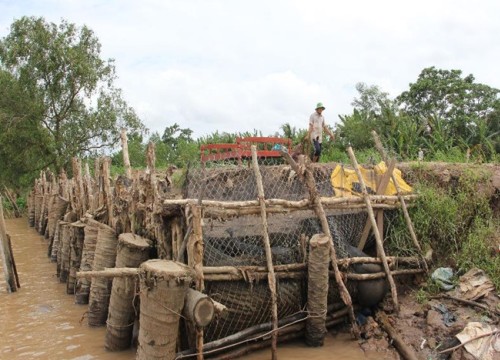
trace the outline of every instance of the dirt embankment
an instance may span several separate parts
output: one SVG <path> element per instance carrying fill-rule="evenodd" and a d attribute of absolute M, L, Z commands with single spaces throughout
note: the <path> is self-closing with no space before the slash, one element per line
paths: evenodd
<path fill-rule="evenodd" d="M 491 289 L 471 300 L 457 291 L 463 286 L 460 277 L 465 270 L 449 259 L 461 252 L 457 244 L 457 250 L 447 258 L 435 256 L 428 275 L 406 280 L 398 285 L 400 308 L 400 315 L 395 315 L 390 307 L 390 299 L 379 306 L 390 314 L 389 319 L 392 325 L 415 354 L 417 359 L 500 359 L 500 337 L 499 333 L 482 339 L 499 347 L 496 351 L 484 352 L 475 356 L 463 346 L 456 336 L 471 326 L 481 327 L 493 331 L 500 328 L 500 307 L 499 288 L 495 289 L 491 282 Z M 474 197 L 486 199 L 492 211 L 493 241 L 497 243 L 488 254 L 490 263 L 499 265 L 500 247 L 500 164 L 456 164 L 428 162 L 424 163 L 402 163 L 397 166 L 403 173 L 406 180 L 412 185 L 427 186 L 445 190 L 452 195 L 465 191 L 471 191 Z M 378 351 L 382 358 L 392 359 L 399 358 L 391 344 L 391 339 L 375 320 L 374 313 L 360 319 L 366 323 L 362 326 L 364 339 L 360 343 L 363 349 L 369 351 Z M 446 291 L 430 278 L 432 273 L 437 267 L 452 266 L 455 275 L 452 281 L 455 290 Z M 450 244 L 431 241 L 435 253 L 440 254 L 449 249 Z M 459 206 L 470 207 L 474 205 L 465 201 Z M 444 351 L 453 347 L 458 347 L 452 351 Z M 463 197 L 469 201 L 472 197 Z M 428 217 L 435 216 L 429 212 Z M 477 344 L 477 340 L 470 343 Z"/>
<path fill-rule="evenodd" d="M 433 162 L 409 162 L 407 163 L 399 163 L 397 166 L 403 173 L 406 180 L 413 184 L 419 182 L 423 181 L 434 184 L 443 188 L 457 188 L 461 179 L 465 176 L 474 176 L 478 178 L 477 185 L 478 195 L 483 195 L 490 198 L 490 205 L 495 211 L 495 215 L 499 217 L 500 205 L 500 164 L 453 163 Z"/>

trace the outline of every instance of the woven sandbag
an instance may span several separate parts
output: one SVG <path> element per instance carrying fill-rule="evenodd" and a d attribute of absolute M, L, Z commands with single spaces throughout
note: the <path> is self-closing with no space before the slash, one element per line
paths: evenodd
<path fill-rule="evenodd" d="M 95 250 L 96 247 L 99 222 L 88 218 L 84 220 L 85 224 L 84 231 L 84 238 L 81 261 L 80 264 L 80 271 L 91 271 L 93 266 Z M 85 278 L 77 279 L 75 291 L 75 302 L 78 304 L 88 304 L 91 284 L 91 279 Z"/>
<path fill-rule="evenodd" d="M 104 277 L 98 277 L 93 279 L 90 289 L 89 301 L 88 322 L 89 326 L 102 326 L 106 324 L 108 313 L 108 309 L 111 291 L 112 280 Z M 115 267 L 117 246 L 117 237 L 115 231 L 110 227 L 104 224 L 99 224 L 97 239 L 93 265 L 93 270 L 98 271 L 107 268 Z"/>
<path fill-rule="evenodd" d="M 107 324 L 107 329 L 105 341 L 105 348 L 112 351 L 118 351 L 126 349 L 131 345 L 134 321 L 135 321 L 137 304 L 136 289 L 137 277 L 115 277 L 113 281 Z M 119 234 L 116 264 L 117 269 L 127 267 L 136 268 L 149 258 L 149 254 L 151 241 L 137 235 L 131 233 Z"/>

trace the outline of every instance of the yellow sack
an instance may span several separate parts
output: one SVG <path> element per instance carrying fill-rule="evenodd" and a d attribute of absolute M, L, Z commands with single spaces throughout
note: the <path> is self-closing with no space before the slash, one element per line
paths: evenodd
<path fill-rule="evenodd" d="M 332 172 L 331 177 L 331 183 L 335 191 L 336 197 L 344 197 L 359 196 L 361 189 L 355 170 L 347 169 L 341 165 L 337 165 Z M 379 180 L 387 170 L 387 165 L 383 162 L 381 162 L 372 169 L 366 169 L 361 166 L 359 168 L 367 188 L 368 193 L 375 194 Z M 400 170 L 395 168 L 393 173 L 403 194 L 412 192 L 412 187 L 407 184 L 402 178 Z M 392 177 L 383 195 L 396 195 L 397 193 Z"/>

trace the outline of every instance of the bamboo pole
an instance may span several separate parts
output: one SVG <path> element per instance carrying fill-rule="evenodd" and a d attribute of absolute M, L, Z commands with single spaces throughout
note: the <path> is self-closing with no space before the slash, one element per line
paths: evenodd
<path fill-rule="evenodd" d="M 248 215 L 260 215 L 260 208 L 257 206 L 248 207 L 239 209 L 228 209 L 209 207 L 205 208 L 204 215 L 206 218 L 225 219 Z M 347 205 L 343 205 L 323 206 L 324 211 L 341 211 L 353 213 L 357 212 L 366 211 L 366 204 L 357 204 Z M 302 209 L 292 208 L 287 208 L 279 206 L 266 207 L 267 214 L 288 214 L 295 211 L 306 210 L 313 210 L 312 207 Z M 387 204 L 372 204 L 372 208 L 379 210 L 386 210 L 397 209 L 400 207 Z"/>
<path fill-rule="evenodd" d="M 259 200 L 231 201 L 205 200 L 203 198 L 200 205 L 207 207 L 220 207 L 226 209 L 237 209 L 242 207 L 255 206 L 260 206 Z M 266 206 L 281 206 L 289 208 L 295 208 L 302 209 L 313 206 L 309 198 L 297 201 L 292 201 L 281 199 L 264 199 Z M 318 197 L 322 205 L 353 204 L 360 204 L 364 202 L 363 198 L 359 196 L 335 198 L 329 197 Z M 183 206 L 187 205 L 198 204 L 200 200 L 192 198 L 190 199 L 167 199 L 163 200 L 163 205 L 170 206 Z M 373 203 L 388 202 L 396 203 L 401 200 L 399 196 L 385 195 L 369 195 L 370 199 Z M 416 199 L 418 195 L 412 194 L 407 195 L 402 195 L 403 198 L 410 201 Z"/>
<path fill-rule="evenodd" d="M 203 269 L 204 274 L 214 274 L 229 273 L 238 274 L 242 272 L 267 272 L 267 267 L 263 266 L 213 266 L 207 267 L 206 265 Z M 351 258 L 346 258 L 338 259 L 338 263 L 339 267 L 346 267 L 353 264 L 365 264 L 369 263 L 376 264 L 381 264 L 381 259 L 376 257 L 353 257 Z M 399 257 L 389 256 L 386 257 L 389 264 L 411 264 L 419 265 L 421 260 L 417 257 Z M 290 271 L 301 271 L 306 269 L 307 265 L 303 263 L 295 263 L 297 264 L 274 265 L 274 270 L 283 272 Z"/>
<path fill-rule="evenodd" d="M 80 271 L 75 274 L 78 279 L 85 278 L 90 279 L 96 277 L 110 278 L 119 277 L 133 277 L 138 275 L 138 269 L 134 268 L 105 268 L 104 270 L 88 271 Z M 244 275 L 245 271 L 241 271 L 237 273 L 230 272 L 226 273 L 204 273 L 204 279 L 207 281 L 246 281 L 250 278 L 257 281 L 266 279 L 268 275 L 266 271 L 256 272 L 251 273 L 251 275 Z M 386 272 L 378 272 L 367 274 L 343 273 L 344 277 L 350 280 L 357 281 L 367 281 L 386 277 Z M 275 277 L 278 279 L 302 279 L 306 277 L 305 269 L 300 270 L 286 271 L 275 271 Z M 393 276 L 400 276 L 417 274 L 425 271 L 422 269 L 403 269 L 390 271 Z M 335 276 L 334 272 L 330 270 L 328 275 Z"/>
<path fill-rule="evenodd" d="M 377 195 L 383 195 L 385 192 L 391 178 L 395 165 L 395 160 L 392 160 L 387 170 L 384 174 L 377 189 Z M 363 250 L 365 246 L 371 227 L 371 223 L 369 217 L 365 224 L 358 247 L 358 249 Z M 377 211 L 377 219 L 378 221 L 378 216 L 381 212 Z M 379 232 L 383 233 L 382 232 L 379 225 Z"/>
<path fill-rule="evenodd" d="M 390 286 L 392 298 L 394 305 L 396 313 L 399 313 L 399 308 L 396 285 L 392 277 L 388 263 L 386 257 L 381 236 L 379 232 L 371 203 L 366 187 L 364 180 L 360 171 L 359 166 L 351 146 L 348 146 L 347 150 L 353 166 L 357 175 L 361 188 L 362 192 L 367 208 L 369 218 L 371 222 L 373 231 L 375 236 L 377 248 L 377 252 L 382 261 L 383 266 Z"/>
<path fill-rule="evenodd" d="M 268 283 L 271 294 L 272 318 L 273 327 L 272 328 L 272 359 L 277 360 L 277 341 L 278 335 L 277 331 L 278 325 L 277 299 L 276 288 L 276 281 L 272 259 L 272 254 L 271 250 L 268 230 L 267 215 L 266 210 L 264 189 L 262 181 L 262 176 L 259 169 L 257 158 L 257 154 L 256 145 L 251 145 L 252 161 L 252 165 L 257 184 L 258 196 L 261 211 L 262 227 L 262 232 L 268 272 Z"/>
<path fill-rule="evenodd" d="M 127 132 L 125 128 L 124 127 L 121 131 L 121 143 L 122 147 L 123 159 L 125 170 L 125 174 L 127 178 L 131 179 L 132 177 L 132 171 L 130 162 L 129 158 L 128 143 Z"/>
<path fill-rule="evenodd" d="M 428 266 L 425 260 L 424 255 L 415 233 L 413 224 L 409 214 L 405 200 L 398 182 L 393 173 L 392 178 L 396 188 L 397 193 L 403 212 L 403 214 L 413 242 L 418 251 L 419 251 L 423 261 L 426 272 L 428 272 Z M 374 139 L 375 145 L 381 156 L 384 161 L 387 162 L 388 157 L 384 149 L 376 131 L 372 130 L 372 135 Z"/>
<path fill-rule="evenodd" d="M 6 282 L 7 290 L 10 293 L 16 292 L 17 288 L 13 271 L 13 265 L 12 258 L 11 254 L 9 250 L 8 241 L 5 224 L 3 210 L 3 200 L 0 195 L 0 255 L 2 262 Z"/>
<path fill-rule="evenodd" d="M 351 297 L 342 278 L 341 273 L 338 267 L 338 261 L 332 235 L 330 231 L 328 222 L 319 196 L 316 187 L 316 185 L 313 174 L 307 164 L 304 166 L 303 171 L 291 157 L 287 152 L 282 151 L 282 154 L 295 172 L 299 175 L 299 179 L 305 182 L 308 189 L 311 203 L 314 204 L 314 210 L 320 221 L 323 233 L 330 239 L 330 257 L 334 273 L 334 277 L 339 289 L 340 295 L 342 300 L 346 305 L 349 311 L 349 316 L 351 323 L 353 333 L 357 338 L 359 335 L 359 329 L 358 329 L 355 316 Z M 302 155 L 301 160 L 305 159 Z"/>
<path fill-rule="evenodd" d="M 384 272 L 377 272 L 379 273 L 361 274 L 349 273 L 345 274 L 346 278 L 350 280 L 357 281 L 366 281 L 378 279 L 386 277 L 388 275 Z M 408 275 L 412 275 L 421 273 L 426 272 L 422 269 L 402 269 L 400 270 L 394 270 L 390 272 L 391 276 Z"/>
<path fill-rule="evenodd" d="M 96 277 L 114 278 L 115 277 L 133 277 L 138 275 L 138 268 L 106 268 L 103 270 L 80 271 L 76 273 L 77 278 L 86 278 L 90 279 Z"/>

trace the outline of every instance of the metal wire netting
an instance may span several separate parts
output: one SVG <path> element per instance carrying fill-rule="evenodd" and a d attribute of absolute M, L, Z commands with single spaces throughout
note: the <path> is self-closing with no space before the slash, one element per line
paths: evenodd
<path fill-rule="evenodd" d="M 203 231 L 204 249 L 203 266 L 266 266 L 266 260 L 262 232 L 262 218 L 257 215 L 242 215 L 244 216 L 205 219 Z M 271 299 L 267 280 L 249 281 L 220 281 L 206 282 L 206 291 L 209 296 L 225 305 L 229 309 L 213 321 L 205 331 L 205 342 L 225 337 L 254 325 L 271 321 Z M 244 201 L 257 199 L 257 189 L 254 171 L 248 164 L 235 165 L 226 163 L 217 166 L 189 169 L 187 180 L 187 197 L 207 200 L 230 201 Z M 284 265 L 306 262 L 308 241 L 312 235 L 322 232 L 320 223 L 313 210 L 301 210 L 288 213 L 269 213 L 267 219 L 271 251 L 274 265 Z M 295 201 L 309 198 L 309 192 L 292 169 L 286 165 L 260 165 L 260 171 L 262 175 L 265 197 Z M 343 210 L 330 210 L 326 213 L 338 258 L 349 257 L 349 245 L 357 245 L 366 220 L 366 212 Z M 278 279 L 278 317 L 282 318 L 302 310 L 306 302 L 306 286 L 304 279 L 283 279 Z M 333 196 L 335 192 L 329 181 L 334 165 L 325 164 L 314 168 L 314 175 L 318 191 L 321 196 Z M 329 302 L 339 302 L 340 298 L 336 284 L 332 283 L 329 292 Z"/>

